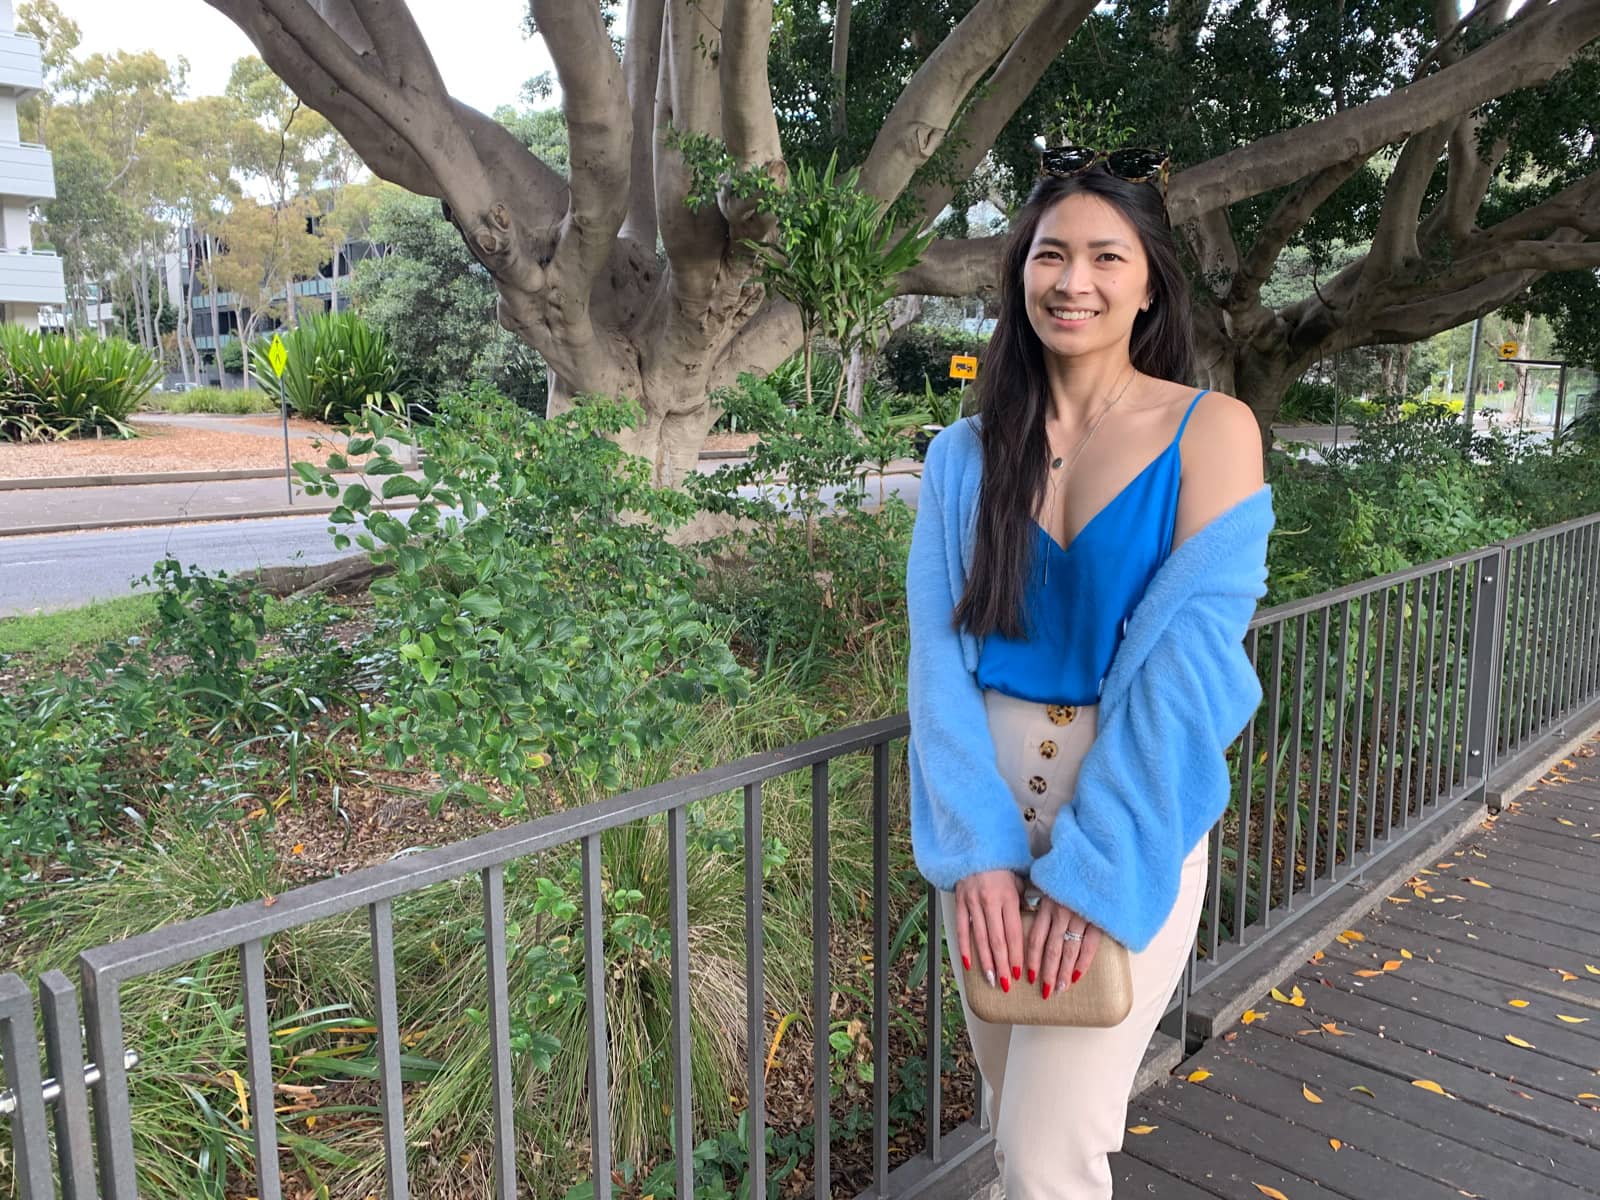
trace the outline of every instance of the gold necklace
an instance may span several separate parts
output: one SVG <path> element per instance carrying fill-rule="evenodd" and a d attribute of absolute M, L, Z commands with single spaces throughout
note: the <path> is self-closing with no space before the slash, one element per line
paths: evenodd
<path fill-rule="evenodd" d="M 1130 374 L 1111 402 L 1105 407 L 1092 424 L 1088 432 L 1073 452 L 1066 464 L 1067 471 L 1062 471 L 1063 459 L 1058 456 L 1051 461 L 1051 474 L 1047 477 L 1049 486 L 1048 501 L 1052 512 L 1055 506 L 1058 471 L 1062 477 L 1069 471 L 1094 435 L 1107 415 L 1121 400 L 1138 373 L 1136 367 Z M 1045 559 L 1044 577 L 1043 582 L 1048 585 L 1049 555 Z"/>

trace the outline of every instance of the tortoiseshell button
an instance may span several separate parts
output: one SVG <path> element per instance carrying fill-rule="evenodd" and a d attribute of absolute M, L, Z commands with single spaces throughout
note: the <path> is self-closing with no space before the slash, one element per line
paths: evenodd
<path fill-rule="evenodd" d="M 1064 726 L 1071 723 L 1075 719 L 1076 711 L 1072 706 L 1058 705 L 1050 705 L 1045 707 L 1048 719 L 1057 726 Z"/>
<path fill-rule="evenodd" d="M 1028 784 L 1030 790 L 1036 794 L 1041 794 L 1046 791 L 1047 785 L 1046 781 L 1043 777 L 1035 775 L 1029 779 Z"/>
<path fill-rule="evenodd" d="M 1058 754 L 1058 747 L 1055 741 L 1047 739 L 1041 743 L 1039 749 L 1042 756 L 1047 759 L 1052 759 Z"/>
<path fill-rule="evenodd" d="M 1023 814 L 1025 821 L 1033 821 L 1037 815 L 1036 810 L 1032 807 L 1028 807 L 1023 810 Z"/>

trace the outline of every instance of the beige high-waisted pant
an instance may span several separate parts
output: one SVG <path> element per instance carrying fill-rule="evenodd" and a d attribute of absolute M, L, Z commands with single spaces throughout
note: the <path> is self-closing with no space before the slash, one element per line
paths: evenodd
<path fill-rule="evenodd" d="M 990 1119 L 995 1139 L 995 1154 L 1007 1200 L 1104 1200 L 1114 1195 L 1108 1155 L 1122 1148 L 1128 1099 L 1144 1053 L 1192 952 L 1207 876 L 1207 840 L 1203 837 L 1184 860 L 1178 897 L 1168 918 L 1146 950 L 1131 956 L 1134 1002 L 1130 1014 L 1118 1027 L 1102 1028 L 993 1025 L 972 1015 L 959 969 L 955 973 L 977 1064 L 990 1090 Z M 998 765 L 1028 826 L 1031 848 L 1036 857 L 1047 849 L 1056 812 L 1073 794 L 1079 766 L 1095 736 L 1096 708 L 1043 705 L 1017 700 L 991 690 L 985 694 Z M 960 963 L 955 934 L 953 893 L 940 893 L 950 960 Z"/>

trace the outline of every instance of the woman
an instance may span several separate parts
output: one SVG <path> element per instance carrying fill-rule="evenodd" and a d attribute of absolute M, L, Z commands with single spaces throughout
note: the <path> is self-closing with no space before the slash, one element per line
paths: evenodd
<path fill-rule="evenodd" d="M 927 454 L 909 565 L 912 836 L 919 871 L 940 890 L 951 951 L 996 987 L 1069 988 L 1089 967 L 1104 934 L 1130 949 L 1134 1009 L 1113 1029 L 989 1025 L 966 1013 L 976 1059 L 989 1088 L 996 1153 L 1008 1200 L 1096 1200 L 1113 1195 L 1108 1155 L 1121 1147 L 1127 1100 L 1144 1051 L 1191 953 L 1207 874 L 1206 835 L 1227 804 L 1226 750 L 1262 696 L 1241 642 L 1264 586 L 1266 538 L 1273 522 L 1256 421 L 1238 399 L 1194 388 L 1189 302 L 1158 185 L 1117 176 L 1101 154 L 1086 166 L 1046 151 L 1046 172 L 1017 216 L 1003 256 L 1000 315 L 979 380 L 980 412 L 939 434 Z M 1024 894 L 1039 900 L 1031 938 L 1023 944 L 1019 914 Z"/>

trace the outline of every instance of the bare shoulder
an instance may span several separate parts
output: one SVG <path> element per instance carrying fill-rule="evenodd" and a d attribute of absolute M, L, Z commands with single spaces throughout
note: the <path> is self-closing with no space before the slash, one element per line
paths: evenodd
<path fill-rule="evenodd" d="M 1174 545 L 1178 544 L 1217 517 L 1260 489 L 1265 479 L 1260 429 L 1252 410 L 1241 401 L 1223 392 L 1208 392 L 1197 402 L 1181 443 L 1182 471 Z"/>

